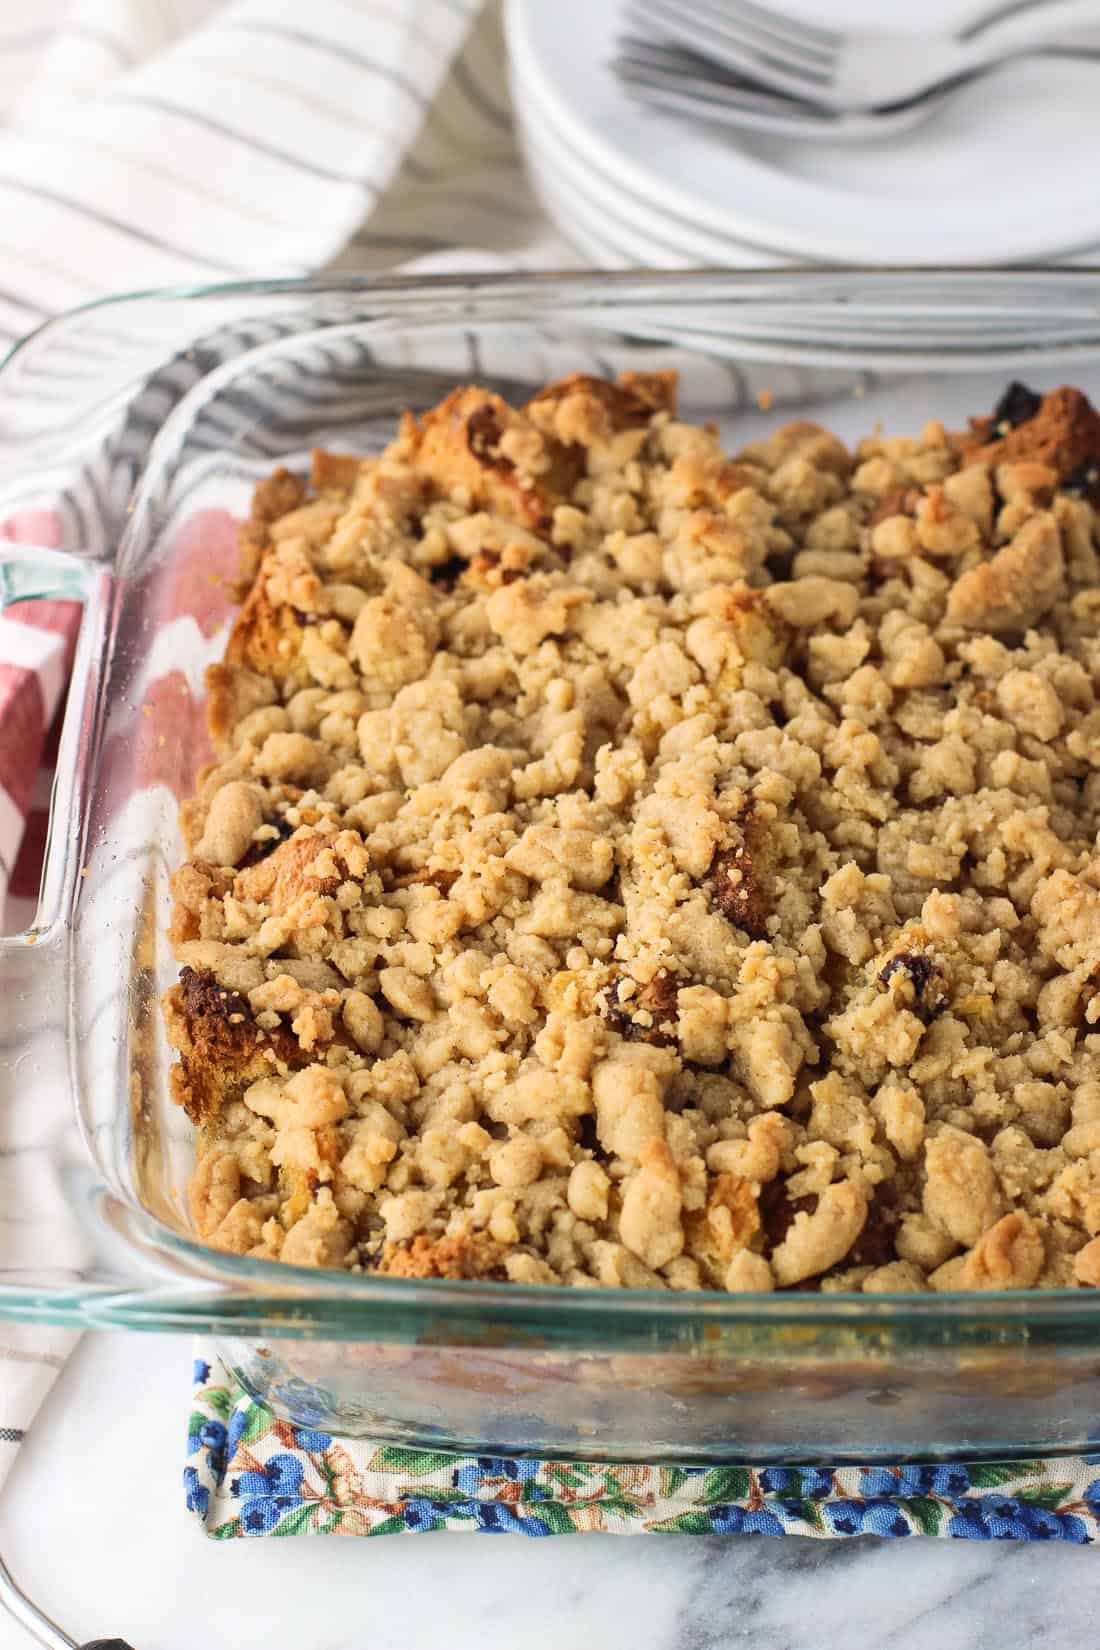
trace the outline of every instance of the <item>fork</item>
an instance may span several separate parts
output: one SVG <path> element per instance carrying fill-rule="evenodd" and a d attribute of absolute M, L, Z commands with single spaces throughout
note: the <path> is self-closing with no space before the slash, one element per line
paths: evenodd
<path fill-rule="evenodd" d="M 908 130 L 931 118 L 951 95 L 951 89 L 895 108 L 864 113 L 838 113 L 770 90 L 757 81 L 730 72 L 691 52 L 624 36 L 611 65 L 636 101 L 671 114 L 742 130 L 746 129 L 777 137 L 854 144 Z"/>
<path fill-rule="evenodd" d="M 889 110 L 949 89 L 1007 61 L 1039 50 L 1056 38 L 1077 56 L 1100 56 L 1082 44 L 1074 46 L 1072 37 L 1100 25 L 1100 9 L 1095 0 L 1027 0 L 1003 5 L 956 36 L 835 31 L 759 5 L 755 0 L 631 0 L 627 14 L 631 32 L 677 45 L 734 73 L 835 114 Z"/>
<path fill-rule="evenodd" d="M 839 113 L 775 91 L 679 47 L 624 36 L 611 65 L 638 102 L 674 115 L 734 129 L 745 129 L 783 138 L 832 143 L 856 143 L 904 132 L 930 119 L 958 89 L 955 84 L 893 107 L 867 112 Z M 1049 44 L 1042 50 L 1049 55 L 1066 48 L 1061 42 Z M 1099 30 L 1090 37 L 1089 45 L 1100 50 Z"/>

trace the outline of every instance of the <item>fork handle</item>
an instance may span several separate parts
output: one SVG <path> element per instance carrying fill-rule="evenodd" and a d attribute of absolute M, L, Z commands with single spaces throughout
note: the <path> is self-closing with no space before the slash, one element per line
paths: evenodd
<path fill-rule="evenodd" d="M 979 35 L 970 34 L 961 42 L 971 66 L 978 67 L 1038 47 L 1055 39 L 1083 31 L 1095 31 L 1097 24 L 1097 8 L 1095 0 L 1052 0 L 1052 3 L 1033 6 L 982 26 Z"/>

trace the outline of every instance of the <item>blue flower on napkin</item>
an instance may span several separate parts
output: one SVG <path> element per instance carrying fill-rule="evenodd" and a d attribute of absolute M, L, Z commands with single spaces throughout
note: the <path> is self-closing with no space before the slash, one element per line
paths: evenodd
<path fill-rule="evenodd" d="M 1029 1532 L 1029 1540 L 1057 1540 L 1085 1545 L 1090 1539 L 1083 1521 L 1074 1514 L 1025 1505 L 1023 1511 L 1023 1521 Z"/>
<path fill-rule="evenodd" d="M 286 1512 L 291 1511 L 299 1504 L 295 1497 L 257 1497 L 245 1502 L 240 1515 L 240 1526 L 245 1535 L 265 1535 L 274 1530 Z"/>
<path fill-rule="evenodd" d="M 440 1512 L 450 1508 L 442 1508 L 430 1499 L 421 1497 L 412 1497 L 405 1501 L 401 1507 L 401 1513 L 407 1527 L 412 1531 L 429 1530 L 437 1527 L 440 1522 Z"/>
<path fill-rule="evenodd" d="M 867 1498 L 898 1496 L 905 1498 L 932 1495 L 952 1500 L 965 1494 L 971 1487 L 968 1468 L 957 1464 L 939 1465 L 905 1465 L 897 1468 L 883 1467 L 866 1468 L 860 1473 L 859 1487 L 860 1495 Z"/>
<path fill-rule="evenodd" d="M 833 1472 L 829 1469 L 811 1466 L 796 1467 L 771 1467 L 761 1470 L 758 1475 L 758 1482 L 762 1493 L 783 1496 L 799 1496 L 809 1499 L 826 1499 L 833 1491 Z"/>
<path fill-rule="evenodd" d="M 510 1507 L 501 1503 L 477 1501 L 463 1504 L 450 1503 L 450 1510 L 460 1510 L 469 1515 L 471 1513 L 480 1533 L 513 1533 L 536 1537 L 550 1536 L 552 1532 L 549 1527 L 540 1517 L 519 1515 Z"/>
<path fill-rule="evenodd" d="M 227 1452 L 229 1459 L 233 1459 L 248 1421 L 248 1406 L 240 1405 L 233 1411 L 229 1421 L 227 1443 Z"/>
<path fill-rule="evenodd" d="M 540 1464 L 534 1460 L 518 1458 L 479 1457 L 472 1461 L 468 1460 L 452 1473 L 452 1484 L 468 1496 L 477 1496 L 489 1482 L 503 1479 L 507 1481 L 527 1484 L 536 1479 Z"/>
<path fill-rule="evenodd" d="M 961 1498 L 956 1504 L 956 1515 L 949 1521 L 947 1534 L 954 1538 L 977 1540 L 1022 1540 L 1027 1541 L 1058 1540 L 1084 1544 L 1090 1539 L 1082 1520 L 1072 1514 L 1053 1511 L 1013 1497 L 986 1495 L 979 1497 Z"/>
<path fill-rule="evenodd" d="M 209 1505 L 209 1489 L 199 1481 L 197 1470 L 192 1467 L 185 1467 L 183 1477 L 187 1509 L 205 1519 Z"/>
<path fill-rule="evenodd" d="M 241 1509 L 241 1530 L 248 1536 L 266 1536 L 286 1513 L 301 1505 L 300 1489 L 305 1470 L 296 1455 L 273 1455 L 259 1472 L 243 1472 L 229 1483 L 229 1493 L 240 1496 L 244 1504 Z"/>
<path fill-rule="evenodd" d="M 220 1420 L 208 1419 L 202 1425 L 197 1434 L 189 1436 L 190 1454 L 198 1448 L 204 1448 L 207 1452 L 209 1466 L 216 1479 L 220 1482 L 225 1473 L 227 1461 L 227 1429 Z"/>
<path fill-rule="evenodd" d="M 209 1378 L 211 1371 L 209 1363 L 202 1359 L 196 1358 L 193 1363 L 193 1382 L 197 1385 L 205 1385 Z"/>
<path fill-rule="evenodd" d="M 892 1500 L 885 1498 L 870 1498 L 864 1501 L 860 1527 L 861 1533 L 892 1538 L 907 1537 L 913 1533 L 911 1525 L 903 1512 Z"/>
<path fill-rule="evenodd" d="M 322 1453 L 332 1446 L 332 1438 L 330 1434 L 320 1431 L 296 1426 L 294 1430 L 294 1440 L 297 1447 L 310 1452 Z"/>
<path fill-rule="evenodd" d="M 886 1537 L 898 1538 L 910 1535 L 913 1531 L 904 1513 L 893 1501 L 883 1497 L 867 1499 L 840 1499 L 825 1504 L 823 1509 L 827 1524 L 836 1535 L 851 1536 L 865 1533 Z"/>
<path fill-rule="evenodd" d="M 244 1472 L 230 1482 L 230 1491 L 243 1501 L 240 1517 L 242 1531 L 252 1535 L 263 1535 L 273 1530 L 285 1513 L 301 1504 L 300 1488 L 304 1475 L 303 1464 L 292 1454 L 282 1453 L 272 1457 L 261 1470 Z"/>
<path fill-rule="evenodd" d="M 232 1492 L 242 1498 L 270 1495 L 300 1499 L 299 1491 L 304 1475 L 304 1466 L 297 1457 L 289 1453 L 281 1453 L 271 1457 L 260 1470 L 243 1472 L 233 1481 Z"/>
<path fill-rule="evenodd" d="M 773 1512 L 763 1509 L 749 1509 L 736 1505 L 715 1505 L 706 1508 L 706 1516 L 712 1530 L 719 1534 L 750 1534 L 770 1536 L 782 1536 L 785 1532 L 782 1522 Z"/>

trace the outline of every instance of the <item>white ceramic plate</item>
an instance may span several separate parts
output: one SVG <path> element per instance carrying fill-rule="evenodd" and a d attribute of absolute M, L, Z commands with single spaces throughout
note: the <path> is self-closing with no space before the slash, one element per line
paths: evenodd
<path fill-rule="evenodd" d="M 1093 189 L 1081 159 L 1100 148 L 1100 89 L 1095 65 L 1059 59 L 1018 63 L 965 89 L 929 124 L 881 146 L 835 147 L 727 134 L 644 110 L 631 102 L 610 68 L 620 0 L 507 0 L 506 21 L 515 74 L 553 115 L 554 125 L 603 177 L 619 182 L 626 194 L 731 241 L 745 241 L 804 258 L 882 265 L 1011 262 L 1078 254 L 1100 238 L 1100 190 Z"/>
<path fill-rule="evenodd" d="M 994 303 L 982 315 L 963 314 L 946 301 L 938 310 L 924 300 L 917 309 L 901 297 L 895 306 L 880 306 L 851 315 L 834 304 L 778 307 L 763 300 L 732 315 L 702 309 L 690 318 L 678 317 L 666 337 L 688 346 L 697 341 L 722 354 L 727 348 L 739 362 L 789 362 L 793 357 L 805 366 L 838 368 L 865 365 L 871 356 L 880 370 L 925 364 L 930 370 L 966 370 L 979 364 L 1026 363 L 1019 346 L 1019 318 L 1011 310 L 999 311 Z M 671 258 L 660 256 L 649 240 L 610 223 L 606 215 L 582 203 L 553 155 L 548 159 L 520 128 L 533 187 L 545 210 L 571 244 L 596 268 L 617 269 L 631 266 L 684 267 Z M 1067 339 L 1079 339 L 1081 302 L 1093 311 L 1087 295 L 1079 299 L 1073 315 L 1052 314 L 1029 359 L 1057 361 Z"/>
<path fill-rule="evenodd" d="M 620 180 L 609 178 L 593 165 L 591 157 L 578 155 L 555 124 L 537 91 L 515 78 L 513 104 L 517 111 L 517 123 L 529 162 L 536 160 L 545 175 L 560 177 L 563 197 L 567 188 L 575 194 L 578 212 L 593 211 L 606 218 L 609 237 L 616 240 L 621 229 L 633 243 L 647 250 L 642 262 L 665 267 L 713 266 L 761 268 L 788 265 L 793 260 L 775 251 L 709 232 L 705 227 L 653 207 L 648 201 L 630 193 Z M 556 219 L 559 228 L 567 233 L 567 225 Z M 638 261 L 633 252 L 630 261 Z"/>
<path fill-rule="evenodd" d="M 610 222 L 607 216 L 579 199 L 575 191 L 564 183 L 560 171 L 552 162 L 547 163 L 524 142 L 524 154 L 531 183 L 541 206 L 566 240 L 596 266 L 605 269 L 639 267 L 674 269 L 689 267 L 691 261 L 654 245 L 650 240 Z"/>
<path fill-rule="evenodd" d="M 527 166 L 538 196 L 553 221 L 567 239 L 575 239 L 576 226 L 594 231 L 598 240 L 618 252 L 618 264 L 664 268 L 711 266 L 736 267 L 765 267 L 781 260 L 733 242 L 707 241 L 680 233 L 676 224 L 635 208 L 635 202 L 577 165 L 571 156 L 521 118 L 519 132 Z"/>
<path fill-rule="evenodd" d="M 992 300 L 983 313 L 963 312 L 948 301 L 935 305 L 924 298 L 918 308 L 902 299 L 892 306 L 879 305 L 853 321 L 844 307 L 804 305 L 794 312 L 786 306 L 777 317 L 773 307 L 761 301 L 751 315 L 741 311 L 737 320 L 737 333 L 746 340 L 780 335 L 789 343 L 880 347 L 887 341 L 913 346 L 1010 348 L 1019 340 L 1020 318 L 1011 308 L 1002 310 Z M 542 205 L 564 236 L 598 267 L 684 268 L 695 262 L 592 198 L 587 191 L 591 179 L 571 169 L 562 150 L 544 146 L 543 133 L 529 130 L 521 117 L 520 134 L 531 182 Z M 1050 349 L 1080 335 L 1080 304 L 1091 316 L 1095 311 L 1095 301 L 1087 294 L 1079 297 L 1071 314 L 1051 312 L 1035 345 Z M 741 257 L 721 257 L 711 261 L 748 270 L 760 266 L 760 256 L 750 249 L 741 249 Z"/>

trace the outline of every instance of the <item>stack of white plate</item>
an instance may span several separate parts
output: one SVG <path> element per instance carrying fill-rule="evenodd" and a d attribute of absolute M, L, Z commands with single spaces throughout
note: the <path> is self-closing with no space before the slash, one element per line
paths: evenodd
<path fill-rule="evenodd" d="M 827 262 L 873 266 L 1097 261 L 1100 253 L 1100 191 L 1091 187 L 1087 159 L 1100 145 L 1100 70 L 1095 63 L 1049 58 L 1015 64 L 967 88 L 927 125 L 878 145 L 832 146 L 728 132 L 645 109 L 631 100 L 610 66 L 626 0 L 508 0 L 506 13 L 516 116 L 531 177 L 548 214 L 569 241 L 597 267 L 754 267 Z M 926 0 L 920 22 L 929 29 L 948 25 L 959 0 Z M 870 23 L 882 0 L 862 5 Z"/>

